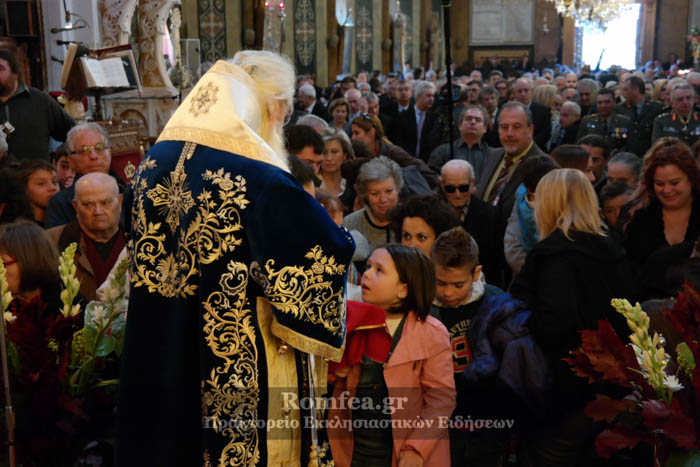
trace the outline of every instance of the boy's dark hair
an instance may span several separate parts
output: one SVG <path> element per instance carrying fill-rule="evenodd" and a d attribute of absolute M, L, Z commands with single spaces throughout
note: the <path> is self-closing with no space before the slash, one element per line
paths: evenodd
<path fill-rule="evenodd" d="M 2 48 L 0 51 L 0 58 L 8 62 L 10 69 L 13 74 L 20 75 L 20 66 L 16 56 L 13 52 L 7 49 Z"/>
<path fill-rule="evenodd" d="M 621 181 L 616 181 L 611 183 L 606 184 L 601 190 L 599 194 L 599 202 L 601 207 L 603 207 L 603 203 L 610 200 L 622 195 L 634 193 L 634 188 Z"/>
<path fill-rule="evenodd" d="M 542 177 L 551 171 L 560 168 L 554 158 L 544 155 L 527 158 L 522 164 L 523 182 L 528 191 L 534 193 L 537 185 Z"/>
<path fill-rule="evenodd" d="M 409 313 L 412 309 L 416 314 L 419 320 L 425 320 L 429 313 L 435 296 L 436 281 L 434 267 L 430 259 L 419 249 L 398 244 L 388 244 L 383 246 L 391 256 L 398 274 L 400 282 L 406 284 L 408 291 L 399 308 L 391 311 Z"/>
<path fill-rule="evenodd" d="M 0 172 L 0 203 L 4 203 L 5 207 L 0 215 L 0 224 L 12 222 L 19 218 L 23 217 L 29 219 L 33 219 L 33 212 L 29 201 L 26 195 L 26 191 L 19 180 L 16 172 L 11 169 L 2 169 Z"/>
<path fill-rule="evenodd" d="M 58 252 L 54 243 L 47 233 L 36 223 L 25 219 L 21 219 L 14 222 L 0 226 L 0 251 L 17 260 L 20 266 L 20 291 L 28 291 L 39 289 L 45 289 L 54 286 L 59 279 L 58 266 Z"/>
<path fill-rule="evenodd" d="M 410 217 L 417 217 L 423 219 L 427 225 L 433 229 L 436 237 L 446 230 L 459 225 L 459 220 L 454 210 L 451 206 L 434 194 L 414 196 L 396 206 L 389 215 L 392 227 L 397 239 L 402 239 L 402 225 L 405 218 Z"/>
<path fill-rule="evenodd" d="M 320 183 L 313 168 L 294 154 L 289 154 L 288 159 L 291 173 L 296 177 L 302 186 L 312 182 L 316 185 Z"/>
<path fill-rule="evenodd" d="M 61 144 L 56 148 L 55 152 L 51 152 L 50 154 L 50 158 L 53 163 L 58 163 L 59 160 L 63 157 L 68 157 L 68 153 L 65 144 Z"/>
<path fill-rule="evenodd" d="M 479 262 L 479 248 L 473 237 L 460 226 L 449 229 L 439 235 L 433 245 L 431 255 L 434 264 L 446 268 L 458 268 L 467 267 L 472 273 Z"/>
<path fill-rule="evenodd" d="M 579 145 L 584 145 L 601 148 L 603 149 L 603 156 L 607 161 L 610 156 L 610 150 L 608 145 L 604 137 L 599 135 L 590 134 L 581 138 L 577 143 Z"/>
<path fill-rule="evenodd" d="M 580 146 L 569 144 L 564 144 L 554 149 L 551 153 L 551 157 L 557 164 L 561 168 L 568 168 L 577 169 L 585 173 L 589 163 L 590 153 Z"/>
<path fill-rule="evenodd" d="M 311 146 L 316 154 L 322 154 L 325 146 L 322 137 L 311 127 L 304 125 L 294 125 L 286 131 L 286 135 L 287 139 L 286 144 L 287 151 L 291 154 L 297 155 L 306 147 Z"/>

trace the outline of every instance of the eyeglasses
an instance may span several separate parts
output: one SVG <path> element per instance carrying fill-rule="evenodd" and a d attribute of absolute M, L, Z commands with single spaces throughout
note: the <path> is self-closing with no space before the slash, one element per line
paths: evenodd
<path fill-rule="evenodd" d="M 89 154 L 93 149 L 97 152 L 103 152 L 110 147 L 105 143 L 98 143 L 92 146 L 86 145 L 77 147 L 72 154 L 85 155 Z"/>
<path fill-rule="evenodd" d="M 469 192 L 470 188 L 470 184 L 462 184 L 458 185 L 444 185 L 443 188 L 447 193 L 451 194 L 455 192 L 457 190 L 461 193 L 465 193 Z"/>
<path fill-rule="evenodd" d="M 465 116 L 463 119 L 463 121 L 479 123 L 483 123 L 484 119 L 480 117 L 470 116 Z"/>

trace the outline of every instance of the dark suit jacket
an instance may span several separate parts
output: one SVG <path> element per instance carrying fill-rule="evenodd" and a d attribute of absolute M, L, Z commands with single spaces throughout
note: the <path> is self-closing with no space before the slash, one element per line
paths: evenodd
<path fill-rule="evenodd" d="M 505 261 L 504 254 L 503 235 L 498 236 L 498 229 L 497 212 L 496 208 L 488 204 L 475 196 L 471 196 L 468 210 L 462 225 L 467 232 L 473 237 L 479 248 L 479 259 L 486 277 L 487 283 L 494 285 L 501 285 L 501 274 Z"/>
<path fill-rule="evenodd" d="M 546 155 L 535 142 L 528 152 L 527 152 L 504 185 L 497 205 L 499 225 L 501 223 L 504 233 L 507 221 L 512 211 L 514 203 L 516 189 L 522 182 L 523 175 L 522 170 L 522 162 L 531 157 L 541 155 Z M 502 148 L 487 160 L 483 170 L 481 178 L 477 184 L 477 196 L 483 199 L 483 195 L 491 179 L 496 175 L 496 170 L 506 151 Z"/>
<path fill-rule="evenodd" d="M 311 114 L 315 115 L 323 119 L 328 122 L 331 120 L 330 115 L 327 110 L 325 106 L 320 102 L 316 100 L 312 109 Z"/>
<path fill-rule="evenodd" d="M 441 140 L 442 131 L 440 127 L 441 121 L 439 114 L 431 110 L 426 111 L 422 128 L 422 135 L 418 154 L 416 154 L 417 136 L 417 126 L 415 110 L 412 103 L 408 109 L 398 114 L 394 121 L 394 125 L 395 129 L 394 133 L 395 143 L 411 155 L 417 157 L 426 162 L 434 149 L 440 144 L 445 142 Z"/>
<path fill-rule="evenodd" d="M 545 147 L 551 136 L 551 109 L 543 105 L 532 102 L 530 105 L 530 109 L 533 118 L 534 130 L 533 138 L 536 144 L 540 147 Z"/>

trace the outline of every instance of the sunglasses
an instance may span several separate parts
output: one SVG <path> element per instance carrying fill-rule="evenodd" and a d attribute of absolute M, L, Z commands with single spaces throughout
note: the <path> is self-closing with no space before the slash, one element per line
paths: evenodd
<path fill-rule="evenodd" d="M 446 192 L 451 194 L 455 192 L 457 190 L 461 193 L 465 193 L 469 192 L 470 188 L 470 184 L 463 184 L 459 185 L 444 185 L 443 188 Z"/>

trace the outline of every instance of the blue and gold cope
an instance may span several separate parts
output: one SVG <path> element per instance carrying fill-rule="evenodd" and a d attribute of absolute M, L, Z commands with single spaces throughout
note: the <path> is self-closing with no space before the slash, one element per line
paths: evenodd
<path fill-rule="evenodd" d="M 131 208 L 128 226 L 131 263 L 131 291 L 119 402 L 118 465 L 221 466 L 299 465 L 301 438 L 298 428 L 268 433 L 265 422 L 291 416 L 281 402 L 281 391 L 296 390 L 303 379 L 299 351 L 339 361 L 343 351 L 345 335 L 345 276 L 355 245 L 346 230 L 335 225 L 322 206 L 309 196 L 292 176 L 274 165 L 204 145 L 180 141 L 161 141 L 154 146 L 136 172 L 125 200 Z M 215 94 L 210 86 L 207 92 L 193 108 L 201 113 Z"/>

